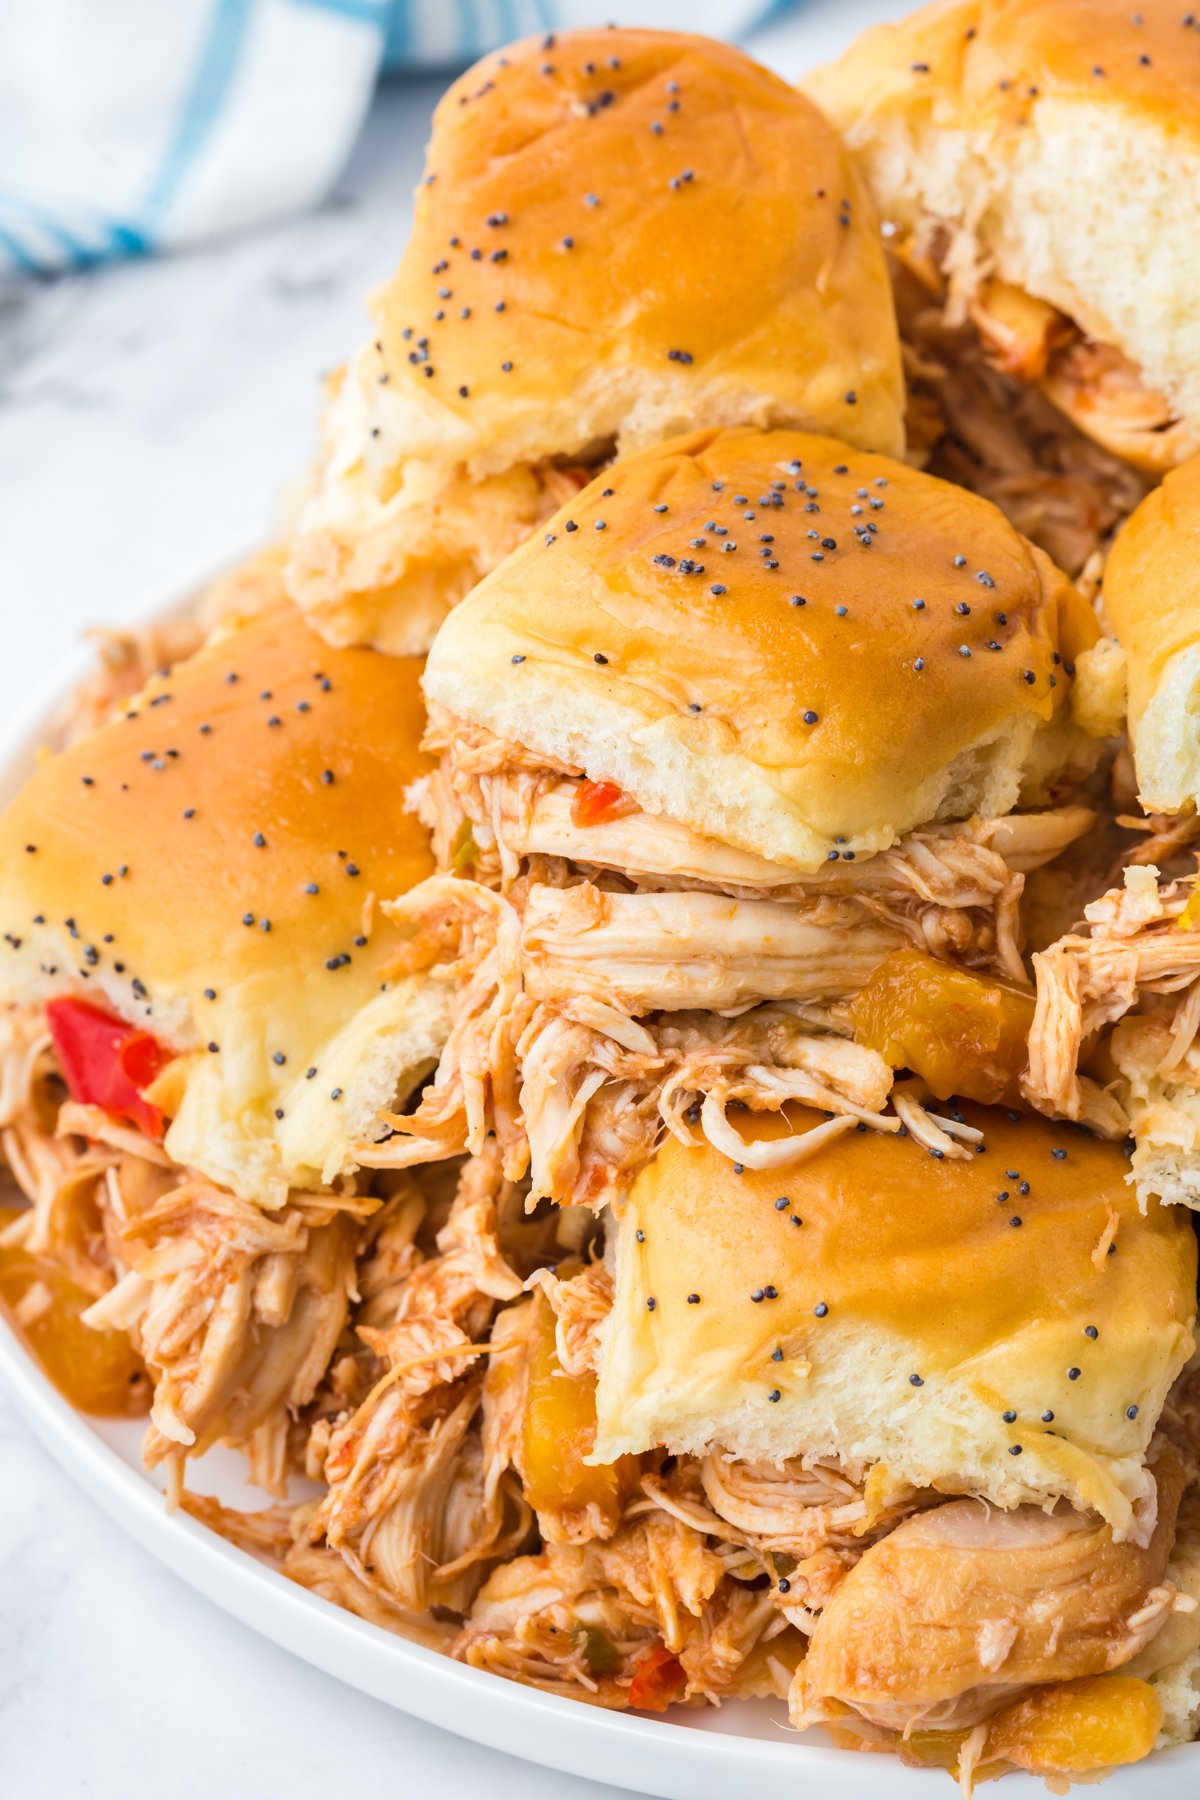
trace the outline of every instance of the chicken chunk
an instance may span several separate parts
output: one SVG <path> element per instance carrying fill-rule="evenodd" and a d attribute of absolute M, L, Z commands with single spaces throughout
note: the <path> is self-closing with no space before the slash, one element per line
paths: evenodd
<path fill-rule="evenodd" d="M 1176 1590 L 1164 1581 L 1183 1483 L 1181 1460 L 1168 1446 L 1157 1463 L 1157 1520 L 1149 1544 L 1113 1543 L 1111 1528 L 1092 1515 L 1024 1506 L 1006 1514 L 973 1499 L 957 1500 L 906 1520 L 865 1554 L 841 1584 L 821 1617 L 791 1693 L 792 1722 L 802 1726 L 848 1708 L 887 1730 L 950 1729 L 976 1724 L 1032 1686 L 1112 1671 L 1136 1655 L 1171 1615 Z"/>

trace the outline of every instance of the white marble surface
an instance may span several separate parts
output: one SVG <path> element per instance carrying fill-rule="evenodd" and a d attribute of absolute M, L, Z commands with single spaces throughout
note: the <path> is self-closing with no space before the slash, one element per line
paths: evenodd
<path fill-rule="evenodd" d="M 361 295 L 397 258 L 437 82 L 386 88 L 336 194 L 314 217 L 171 261 L 123 266 L 0 294 L 0 726 L 54 677 L 85 625 L 136 618 L 158 597 L 260 537 L 273 519 L 281 486 L 304 466 L 311 445 L 318 373 L 343 357 L 361 331 Z M 445 1800 L 487 1794 L 490 1800 L 601 1800 L 613 1790 L 533 1768 L 442 1734 L 330 1681 L 239 1627 L 128 1542 L 50 1462 L 0 1396 L 0 1792 L 27 1800 L 86 1793 L 93 1800 L 199 1800 L 273 1792 L 292 1800 L 324 1800 L 344 1789 L 421 1794 L 431 1784 Z M 896 0 L 816 0 L 801 17 L 762 35 L 753 48 L 789 75 L 838 48 L 868 18 L 905 10 Z"/>

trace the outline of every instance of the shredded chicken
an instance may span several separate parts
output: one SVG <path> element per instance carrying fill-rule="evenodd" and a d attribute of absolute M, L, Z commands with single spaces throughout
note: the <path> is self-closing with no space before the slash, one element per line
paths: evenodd
<path fill-rule="evenodd" d="M 586 483 L 590 469 L 547 461 L 519 463 L 476 479 L 464 468 L 405 455 L 405 425 L 387 417 L 387 375 L 375 340 L 367 340 L 351 365 L 329 378 L 319 454 L 310 491 L 297 520 L 286 565 L 287 590 L 334 643 L 368 643 L 400 655 L 424 650 L 449 609 Z"/>
<path fill-rule="evenodd" d="M 684 1702 L 783 1693 L 799 1651 L 799 1641 L 767 1594 L 732 1578 L 721 1554 L 698 1530 L 652 1504 L 627 1521 L 612 1540 L 584 1545 L 555 1545 L 497 1568 L 483 1589 L 454 1645 L 454 1654 L 471 1664 L 555 1693 L 569 1694 L 608 1706 L 648 1705 L 660 1711 L 665 1700 L 638 1689 L 639 1669 L 657 1664 L 672 1685 L 665 1698 Z"/>
<path fill-rule="evenodd" d="M 582 827 L 571 816 L 578 785 L 545 773 L 536 786 L 524 775 L 507 770 L 459 788 L 480 830 L 491 827 L 508 857 L 541 856 L 571 859 L 580 866 L 616 869 L 638 887 L 697 884 L 740 898 L 772 897 L 797 900 L 823 896 L 883 899 L 900 909 L 906 901 L 964 909 L 988 907 L 1007 886 L 1011 871 L 1024 872 L 1052 859 L 1093 825 L 1091 809 L 1067 806 L 1044 812 L 928 827 L 908 834 L 892 849 L 865 859 L 826 865 L 809 876 L 699 834 L 679 822 L 630 807 L 620 814 Z"/>
<path fill-rule="evenodd" d="M 1193 929 L 1193 882 L 1160 883 L 1154 866 L 1133 866 L 1126 870 L 1125 884 L 1085 908 L 1090 933 L 1066 936 L 1035 957 L 1037 997 L 1023 1089 L 1031 1103 L 1051 1115 L 1080 1120 L 1109 1136 L 1134 1138 L 1133 1168 L 1139 1196 L 1200 1207 L 1200 932 Z M 1103 1081 L 1085 1071 L 1091 1067 L 1103 1072 Z"/>
<path fill-rule="evenodd" d="M 160 1147 L 94 1109 L 63 1101 L 39 1009 L 12 1009 L 0 1018 L 0 1139 L 9 1168 L 31 1205 L 8 1230 L 30 1251 L 53 1258 L 91 1304 L 82 1319 L 99 1331 L 128 1332 L 155 1388 L 144 1452 L 148 1466 L 168 1462 L 174 1499 L 181 1493 L 184 1461 L 220 1440 L 245 1448 L 254 1477 L 270 1493 L 284 1490 L 291 1421 L 316 1393 L 345 1322 L 354 1281 L 354 1249 L 360 1215 L 377 1205 L 349 1194 L 293 1195 L 285 1207 L 270 1214 L 188 1171 L 170 1167 Z"/>
<path fill-rule="evenodd" d="M 700 835 L 675 820 L 644 814 L 630 798 L 593 823 L 577 822 L 580 771 L 541 759 L 516 742 L 434 707 L 425 739 L 440 765 L 409 797 L 433 833 L 445 872 L 385 909 L 413 934 L 399 968 L 423 968 L 456 987 L 456 1020 L 434 1079 L 410 1114 L 383 1116 L 390 1137 L 356 1147 L 366 1167 L 402 1168 L 479 1149 L 494 1130 L 510 1180 L 530 1175 L 533 1196 L 599 1208 L 617 1196 L 667 1132 L 694 1142 L 693 1128 L 733 1161 L 760 1168 L 799 1162 L 853 1122 L 895 1131 L 902 1119 L 885 1113 L 892 1078 L 879 1055 L 845 1041 L 853 1027 L 839 1004 L 855 995 L 890 953 L 904 945 L 1026 987 L 1018 911 L 1024 879 L 1089 833 L 1096 814 L 1081 805 L 916 830 L 877 856 L 836 860 L 807 875 Z M 766 1144 L 746 1140 L 729 1109 L 777 1111 L 789 1101 L 805 1102 L 834 1116 L 811 1132 Z M 931 1147 L 946 1144 L 912 1100 L 910 1124 Z"/>
<path fill-rule="evenodd" d="M 458 933 L 459 955 L 444 971 L 459 982 L 462 996 L 455 1023 L 433 1082 L 412 1114 L 386 1116 L 394 1135 L 382 1144 L 363 1145 L 358 1151 L 367 1167 L 402 1167 L 483 1147 L 488 1130 L 495 1130 L 509 1179 L 519 1179 L 530 1169 L 534 1194 L 600 1204 L 638 1163 L 651 1155 L 663 1126 L 687 1136 L 686 1113 L 704 1097 L 777 1109 L 789 1099 L 804 1099 L 854 1118 L 877 1119 L 890 1091 L 891 1073 L 878 1055 L 811 1027 L 796 1007 L 759 1008 L 730 1022 L 708 1013 L 669 1013 L 647 1024 L 585 992 L 561 1006 L 539 1005 L 522 982 L 520 921 L 513 904 L 478 884 L 435 878 L 413 894 L 412 914 L 425 917 L 425 954 L 444 954 Z"/>
<path fill-rule="evenodd" d="M 613 1512 L 534 1509 L 523 1487 L 533 1306 L 548 1306 L 562 1380 L 589 1383 L 612 1296 L 608 1268 L 593 1256 L 551 1270 L 561 1232 L 553 1209 L 526 1214 L 526 1191 L 506 1177 L 499 1141 L 487 1138 L 453 1183 L 386 1175 L 387 1194 L 295 1195 L 270 1215 L 166 1164 L 160 1151 L 90 1110 L 65 1103 L 35 1014 L 10 1017 L 0 1063 L 4 1130 L 71 1152 L 67 1185 L 91 1207 L 94 1277 L 103 1294 L 89 1315 L 129 1327 L 144 1345 L 156 1382 L 154 1445 L 183 1452 L 161 1425 L 188 1421 L 194 1453 L 217 1434 L 244 1442 L 259 1482 L 281 1476 L 298 1443 L 324 1491 L 317 1500 L 240 1513 L 204 1496 L 180 1495 L 191 1515 L 316 1594 L 383 1628 L 445 1650 L 477 1667 L 610 1707 L 662 1707 L 800 1692 L 805 1639 L 818 1645 L 860 1570 L 921 1519 L 947 1516 L 939 1496 L 893 1485 L 882 1467 L 857 1482 L 829 1463 L 744 1464 L 725 1457 L 627 1459 Z M 792 1054 L 795 1078 L 849 1081 L 857 1049 L 779 1007 L 752 1014 L 760 1056 Z M 653 1055 L 674 1060 L 682 1096 L 716 1089 L 732 1021 L 671 1014 Z M 1178 1603 L 1170 1585 L 1146 1568 L 1122 1605 L 1123 1648 L 1146 1641 Z M 1019 1647 L 1010 1622 L 991 1611 L 974 1625 L 975 1663 L 995 1685 Z M 331 1294 L 316 1270 L 334 1243 L 338 1318 L 312 1325 L 302 1346 L 287 1335 L 308 1293 Z M 63 1201 L 46 1175 L 24 1222 L 53 1246 Z M 1173 1436 L 1195 1446 L 1195 1405 L 1184 1381 L 1166 1415 Z M 956 1122 L 916 1106 L 902 1116 L 963 1155 Z M 640 1055 L 639 1027 L 590 1013 L 588 1031 L 621 1030 Z M 226 1295 L 249 1307 L 249 1332 L 225 1329 Z M 1069 1595 L 1091 1594 L 1095 1619 L 1104 1596 L 1078 1578 Z M 1088 1522 L 1054 1531 L 1100 1540 Z M 1139 929 L 1133 901 L 1119 917 L 1127 932 Z M 695 1125 L 696 1100 L 676 1120 L 687 1131 Z"/>
<path fill-rule="evenodd" d="M 898 934 L 940 956 L 993 970 L 1020 983 L 1026 979 L 1020 954 L 1018 908 L 1025 874 L 1048 863 L 1088 833 L 1096 820 L 1092 808 L 1078 805 L 926 828 L 910 833 L 889 850 L 803 874 L 698 834 L 678 822 L 631 808 L 582 827 L 572 817 L 578 773 L 534 759 L 522 746 L 434 708 L 426 746 L 442 753 L 439 767 L 410 797 L 434 835 L 442 868 L 511 893 L 520 892 L 522 869 L 529 869 L 542 886 L 565 886 L 587 875 L 600 889 L 643 900 L 666 891 L 715 895 L 812 911 L 823 900 L 829 921 Z"/>
<path fill-rule="evenodd" d="M 613 1283 L 611 1272 L 603 1262 L 595 1262 L 565 1280 L 548 1268 L 537 1269 L 528 1284 L 539 1288 L 546 1296 L 556 1319 L 556 1348 L 559 1362 L 566 1373 L 574 1379 L 597 1371 L 599 1351 L 599 1328 L 612 1309 Z"/>
<path fill-rule="evenodd" d="M 1192 455 L 1200 447 L 1190 427 L 1180 419 L 1166 396 L 1147 387 L 1137 367 L 1114 346 L 1099 344 L 1078 335 L 1052 355 L 1042 386 L 1047 396 L 1080 429 L 1114 455 L 1155 476 L 1161 476 Z"/>
<path fill-rule="evenodd" d="M 271 1214 L 194 1175 L 182 1177 L 128 1157 L 106 1174 L 105 1225 L 121 1278 L 84 1316 L 95 1327 L 130 1330 L 156 1382 L 144 1454 L 149 1467 L 168 1460 L 180 1485 L 183 1458 L 222 1440 L 246 1447 L 256 1481 L 269 1492 L 282 1493 L 287 1482 L 289 1421 L 315 1394 L 343 1327 L 353 1284 L 355 1219 L 331 1197 L 293 1195 L 287 1206 Z"/>
<path fill-rule="evenodd" d="M 608 893 L 588 882 L 564 889 L 531 885 L 526 901 L 520 943 L 521 976 L 531 999 L 566 1006 L 579 995 L 637 1016 L 658 1010 L 707 1009 L 722 1013 L 763 1000 L 819 1001 L 842 999 L 854 993 L 889 952 L 904 940 L 895 932 L 872 926 L 852 903 L 820 899 L 802 908 L 755 900 L 734 900 L 704 892 L 645 894 Z"/>
<path fill-rule="evenodd" d="M 909 391 L 908 425 L 911 451 L 929 471 L 983 495 L 999 506 L 1019 529 L 1071 575 L 1078 576 L 1142 498 L 1148 485 L 1136 469 L 1079 429 L 1059 403 L 1067 397 L 1062 376 L 1048 399 L 1035 384 L 1054 345 L 1039 341 L 1032 363 L 1026 341 L 1014 357 L 1015 338 L 1004 328 L 1011 322 L 976 305 L 974 322 L 948 309 L 941 282 L 929 265 L 910 258 L 895 265 L 895 288 Z M 1077 369 L 1078 351 L 1057 368 Z"/>
<path fill-rule="evenodd" d="M 495 1415 L 502 1407 L 502 1388 L 475 1366 L 491 1350 L 501 1365 L 503 1344 L 487 1341 L 497 1305 L 521 1293 L 521 1279 L 503 1258 L 497 1241 L 499 1200 L 505 1185 L 494 1147 L 467 1165 L 446 1222 L 437 1235 L 437 1254 L 419 1261 L 397 1287 L 391 1323 L 358 1328 L 381 1371 L 363 1400 L 324 1434 L 321 1473 L 329 1489 L 309 1521 L 308 1538 L 339 1552 L 358 1579 L 413 1613 L 438 1605 L 464 1612 L 490 1561 L 512 1553 L 528 1534 L 529 1512 L 509 1471 L 511 1457 Z"/>
<path fill-rule="evenodd" d="M 460 988 L 456 1019 L 436 1074 L 412 1113 L 384 1115 L 391 1137 L 356 1147 L 366 1167 L 400 1168 L 480 1149 L 494 1130 L 509 1180 L 530 1176 L 532 1196 L 599 1207 L 614 1199 L 668 1131 L 690 1144 L 699 1135 L 745 1166 L 783 1166 L 809 1155 L 836 1130 L 857 1122 L 892 1132 L 903 1122 L 932 1147 L 947 1145 L 911 1096 L 906 1103 L 912 1117 L 886 1113 L 893 1077 L 883 1057 L 842 1035 L 850 1026 L 836 1011 L 801 997 L 753 1007 L 731 998 L 734 1017 L 696 1008 L 712 998 L 710 973 L 738 961 L 761 993 L 765 963 L 753 919 L 734 920 L 713 940 L 699 929 L 694 940 L 697 974 L 690 1009 L 666 1011 L 661 987 L 655 1002 L 612 983 L 610 961 L 597 956 L 594 982 L 585 974 L 592 952 L 571 954 L 569 944 L 609 928 L 633 932 L 628 906 L 641 903 L 686 912 L 702 900 L 739 915 L 749 909 L 707 894 L 611 895 L 585 882 L 564 890 L 533 883 L 509 900 L 476 883 L 436 876 L 388 911 L 420 923 L 409 954 Z M 818 900 L 811 915 L 786 913 L 800 971 L 791 985 L 804 987 L 803 960 L 810 935 L 827 936 L 825 952 L 811 951 L 819 967 L 841 958 L 843 991 L 861 984 L 896 939 L 883 932 L 836 932 L 821 909 L 846 903 Z M 769 1143 L 747 1143 L 729 1112 L 734 1107 L 776 1112 L 791 1100 L 828 1112 L 844 1123 Z M 659 952 L 676 1000 L 685 996 L 682 954 L 651 920 L 640 927 L 647 967 Z M 543 973 L 556 941 L 571 975 L 546 981 Z"/>
<path fill-rule="evenodd" d="M 1030 1686 L 1110 1671 L 1131 1660 L 1171 1616 L 1177 1595 L 1165 1576 L 1183 1484 L 1181 1460 L 1165 1445 L 1157 1461 L 1157 1521 L 1149 1544 L 1114 1543 L 1110 1528 L 1090 1514 L 1022 1507 L 1005 1514 L 974 1500 L 951 1501 L 901 1523 L 865 1553 L 826 1606 L 813 1632 L 808 1656 L 796 1675 L 791 1698 L 792 1722 L 803 1728 L 848 1705 L 869 1722 L 890 1730 L 953 1729 L 975 1725 Z"/>

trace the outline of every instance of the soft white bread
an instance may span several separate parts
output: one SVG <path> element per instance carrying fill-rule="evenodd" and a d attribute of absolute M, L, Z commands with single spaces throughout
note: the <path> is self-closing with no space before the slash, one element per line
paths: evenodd
<path fill-rule="evenodd" d="M 1150 811 L 1173 813 L 1194 809 L 1200 796 L 1200 457 L 1172 472 L 1137 508 L 1117 537 L 1104 569 L 1104 601 L 1107 617 L 1125 654 L 1128 686 L 1128 726 L 1142 804 Z"/>
<path fill-rule="evenodd" d="M 970 299 L 990 276 L 1057 309 L 1099 345 L 1113 347 L 1134 365 L 1146 392 L 1137 393 L 1121 368 L 1069 353 L 1047 389 L 1083 429 L 1129 459 L 1157 473 L 1195 448 L 1200 437 L 1200 258 L 1195 220 L 1200 180 L 1200 31 L 1177 0 L 984 0 L 941 0 L 899 23 L 866 32 L 840 60 L 806 83 L 844 132 L 887 219 L 911 230 L 946 227 L 945 268 L 959 294 Z M 1168 412 L 1156 416 L 1150 390 L 1167 398 Z"/>
<path fill-rule="evenodd" d="M 933 1158 L 912 1139 L 851 1130 L 787 1176 L 736 1168 L 708 1146 L 688 1148 L 672 1138 L 635 1181 L 613 1236 L 616 1292 L 600 1355 L 596 1456 L 601 1461 L 660 1445 L 678 1453 L 724 1452 L 746 1459 L 833 1458 L 858 1475 L 882 1462 L 891 1481 L 986 1497 L 1003 1508 L 1061 1497 L 1106 1519 L 1118 1538 L 1143 1531 L 1136 1508 L 1154 1492 L 1143 1460 L 1168 1391 L 1192 1351 L 1197 1244 L 1185 1213 L 1151 1204 L 1144 1216 L 1126 1180 L 1129 1165 L 1115 1146 L 1040 1119 L 965 1105 L 965 1122 L 982 1131 L 983 1150 L 967 1162 Z M 775 1138 L 819 1118 L 796 1109 L 785 1115 L 745 1115 L 745 1136 Z"/>
<path fill-rule="evenodd" d="M 375 904 L 404 892 L 433 869 L 426 833 L 405 807 L 405 787 L 426 771 L 418 662 L 326 646 L 285 601 L 221 631 L 192 659 L 156 677 L 103 728 L 41 764 L 0 823 L 0 999 L 23 1004 L 73 994 L 147 1030 L 175 1054 L 149 1092 L 170 1121 L 164 1143 L 171 1157 L 266 1205 L 279 1204 L 289 1186 L 312 1188 L 351 1169 L 355 1139 L 375 1134 L 377 1109 L 405 1096 L 435 1062 L 448 1029 L 448 998 L 426 978 L 387 979 L 400 939 Z"/>
<path fill-rule="evenodd" d="M 1044 794 L 1074 766 L 1086 743 L 1070 723 L 1074 661 L 1098 635 L 1091 611 L 1066 578 L 986 501 L 900 464 L 797 431 L 700 432 L 616 463 L 485 580 L 445 623 L 427 663 L 426 694 L 442 708 L 548 759 L 621 786 L 645 810 L 782 865 L 812 870 L 836 852 L 873 853 L 928 820 L 1007 813 L 1026 790 Z"/>
<path fill-rule="evenodd" d="M 607 29 L 522 42 L 484 60 L 452 86 L 437 110 L 410 240 L 396 273 L 374 296 L 372 335 L 332 393 L 321 472 L 290 561 L 291 591 L 333 641 L 369 641 L 397 651 L 424 650 L 441 614 L 561 501 L 570 465 L 591 465 L 700 424 L 795 424 L 836 433 L 852 444 L 898 454 L 903 446 L 903 385 L 892 299 L 876 221 L 860 177 L 837 134 L 808 99 L 732 47 L 684 33 Z"/>

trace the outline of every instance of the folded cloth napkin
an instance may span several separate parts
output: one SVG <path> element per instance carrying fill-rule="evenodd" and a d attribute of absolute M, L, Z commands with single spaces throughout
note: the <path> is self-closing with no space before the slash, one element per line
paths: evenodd
<path fill-rule="evenodd" d="M 202 240 L 310 206 L 328 191 L 352 148 L 386 52 L 389 68 L 453 67 L 515 37 L 598 20 L 594 0 L 277 0 L 28 0 L 0 6 L 0 272 L 40 274 Z M 779 0 L 693 0 L 682 20 L 679 0 L 634 0 L 628 24 L 687 27 L 730 36 L 781 9 Z"/>

